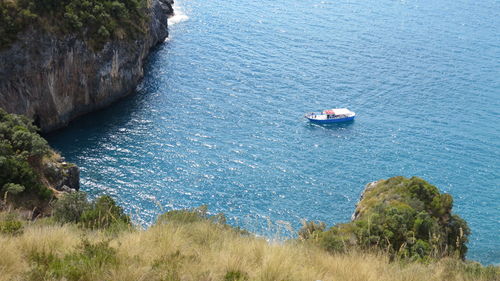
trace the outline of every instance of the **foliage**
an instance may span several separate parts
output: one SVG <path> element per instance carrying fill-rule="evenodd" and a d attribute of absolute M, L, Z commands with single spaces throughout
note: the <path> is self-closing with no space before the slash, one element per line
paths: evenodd
<path fill-rule="evenodd" d="M 226 273 L 224 277 L 224 281 L 245 281 L 249 279 L 248 274 L 245 273 L 238 270 L 235 271 L 231 270 Z"/>
<path fill-rule="evenodd" d="M 39 166 L 43 157 L 49 154 L 50 150 L 48 144 L 41 136 L 37 134 L 37 129 L 26 117 L 10 114 L 0 109 L 0 195 L 4 198 L 8 195 L 15 195 L 12 199 L 21 198 L 24 196 L 33 196 L 39 200 L 46 201 L 52 197 L 52 192 L 45 187 L 41 182 L 37 173 L 35 172 L 34 167 Z"/>
<path fill-rule="evenodd" d="M 18 33 L 28 26 L 30 22 L 36 20 L 37 15 L 33 14 L 29 9 L 18 7 L 14 1 L 0 0 L 0 49 L 5 46 L 9 44 L 15 40 Z"/>
<path fill-rule="evenodd" d="M 304 221 L 306 220 L 302 221 L 302 228 L 298 231 L 298 235 L 301 240 L 305 240 L 310 239 L 317 235 L 317 234 L 322 232 L 326 229 L 326 224 L 323 222 L 319 222 L 317 223 L 313 221 Z"/>
<path fill-rule="evenodd" d="M 129 216 L 124 213 L 122 208 L 116 204 L 116 202 L 109 196 L 105 195 L 98 198 L 93 202 L 91 203 L 89 208 L 85 209 L 81 215 L 79 222 L 83 227 L 93 229 L 108 228 L 114 225 L 130 225 L 131 221 Z"/>
<path fill-rule="evenodd" d="M 133 37 L 141 31 L 146 22 L 145 11 L 146 0 L 32 0 L 0 0 L 0 49 L 9 45 L 16 39 L 18 33 L 28 27 L 36 24 L 48 30 L 64 34 L 70 32 L 78 33 L 82 38 L 88 39 L 92 46 L 100 46 L 112 38 L 122 39 L 124 34 Z"/>
<path fill-rule="evenodd" d="M 223 213 L 218 213 L 214 215 L 210 215 L 208 212 L 208 205 L 202 205 L 198 207 L 190 209 L 172 210 L 158 216 L 157 221 L 157 225 L 168 224 L 191 224 L 199 222 L 208 222 L 217 226 L 225 229 L 229 229 L 241 235 L 249 235 L 249 232 L 239 227 L 231 226 L 227 224 L 227 219 Z"/>
<path fill-rule="evenodd" d="M 87 199 L 87 193 L 78 191 L 80 192 L 66 193 L 54 203 L 53 214 L 54 219 L 59 222 L 64 223 L 75 223 L 79 222 L 81 217 L 84 212 L 90 208 L 90 204 Z"/>
<path fill-rule="evenodd" d="M 192 223 L 196 222 L 209 220 L 221 224 L 226 224 L 226 220 L 225 215 L 221 213 L 211 217 L 208 213 L 208 205 L 203 205 L 196 208 L 191 209 L 187 209 L 175 210 L 169 211 L 163 214 L 158 217 L 158 224 L 165 223 L 169 223 L 173 222 L 180 223 Z"/>
<path fill-rule="evenodd" d="M 419 178 L 415 177 L 409 179 L 402 177 L 396 177 L 377 183 L 376 187 L 367 190 L 357 208 L 358 216 L 352 223 L 339 224 L 326 231 L 307 225 L 299 233 L 303 233 L 310 228 L 314 228 L 315 237 L 300 235 L 331 251 L 344 251 L 350 247 L 358 247 L 362 249 L 378 248 L 387 251 L 393 257 L 416 260 L 426 260 L 430 258 L 441 258 L 447 256 L 452 256 L 464 259 L 467 251 L 466 245 L 470 231 L 465 221 L 458 216 L 451 213 L 453 202 L 451 195 L 447 194 L 441 194 L 436 187 Z"/>
<path fill-rule="evenodd" d="M 40 253 L 36 252 L 31 255 L 31 259 L 34 264 L 32 271 L 29 274 L 31 280 L 46 280 L 52 278 L 62 279 L 70 281 L 90 280 L 94 280 L 94 275 L 103 271 L 110 265 L 116 264 L 117 260 L 116 254 L 116 250 L 109 246 L 109 241 L 102 241 L 94 244 L 84 239 L 76 251 L 67 254 L 61 259 L 52 253 Z"/>
<path fill-rule="evenodd" d="M 8 214 L 1 218 L 0 219 L 0 234 L 4 234 L 13 235 L 22 234 L 23 230 L 23 223 L 19 220 L 18 220 L 14 214 Z"/>
<path fill-rule="evenodd" d="M 25 189 L 25 187 L 19 184 L 12 183 L 8 183 L 3 186 L 4 194 L 4 203 L 7 204 L 7 198 L 8 194 L 16 195 L 24 191 Z"/>
<path fill-rule="evenodd" d="M 87 196 L 85 192 L 72 192 L 64 195 L 54 203 L 53 216 L 56 221 L 62 223 L 75 223 L 84 228 L 95 229 L 108 229 L 112 227 L 118 228 L 127 227 L 131 225 L 130 217 L 124 213 L 123 209 L 109 196 L 105 195 L 99 197 L 90 203 L 87 199 Z"/>

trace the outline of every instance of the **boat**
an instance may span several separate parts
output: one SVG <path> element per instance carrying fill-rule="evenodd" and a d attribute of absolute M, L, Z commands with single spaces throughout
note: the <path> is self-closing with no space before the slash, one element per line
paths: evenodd
<path fill-rule="evenodd" d="M 355 116 L 357 115 L 353 112 L 346 108 L 335 108 L 333 109 L 329 109 L 319 113 L 314 112 L 306 114 L 304 117 L 308 119 L 310 122 L 318 124 L 324 124 L 337 123 L 346 122 L 354 120 Z"/>

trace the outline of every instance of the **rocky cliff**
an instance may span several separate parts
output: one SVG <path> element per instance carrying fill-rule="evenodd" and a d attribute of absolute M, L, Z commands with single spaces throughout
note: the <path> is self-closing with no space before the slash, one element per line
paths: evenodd
<path fill-rule="evenodd" d="M 32 118 L 39 127 L 45 132 L 59 128 L 78 116 L 103 107 L 133 92 L 138 82 L 142 78 L 144 61 L 152 47 L 164 41 L 168 35 L 167 24 L 167 17 L 173 14 L 172 0 L 150 0 L 148 4 L 149 25 L 142 37 L 134 40 L 113 40 L 105 44 L 98 52 L 75 34 L 61 35 L 31 27 L 18 36 L 18 40 L 7 49 L 0 51 L 0 107 L 11 113 L 22 114 Z"/>

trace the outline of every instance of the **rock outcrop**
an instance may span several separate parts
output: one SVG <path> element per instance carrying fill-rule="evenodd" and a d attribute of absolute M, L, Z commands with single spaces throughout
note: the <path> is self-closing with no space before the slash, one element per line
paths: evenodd
<path fill-rule="evenodd" d="M 306 238 L 312 240 L 320 246 L 332 252 L 344 251 L 354 248 L 371 250 L 377 248 L 390 254 L 391 258 L 398 258 L 424 261 L 446 257 L 457 257 L 461 259 L 465 258 L 470 230 L 466 222 L 459 216 L 452 213 L 453 199 L 450 194 L 441 193 L 437 187 L 418 177 L 405 178 L 401 176 L 391 178 L 370 183 L 366 185 L 350 222 L 337 224 L 325 231 L 324 225 L 311 223 L 304 225 L 309 232 Z"/>
<path fill-rule="evenodd" d="M 172 0 L 153 0 L 149 2 L 149 25 L 144 35 L 135 40 L 114 40 L 105 44 L 101 50 L 95 51 L 83 40 L 74 34 L 62 36 L 39 30 L 35 27 L 26 30 L 10 48 L 0 51 L 0 107 L 11 113 L 22 114 L 32 118 L 39 127 L 45 132 L 65 126 L 69 121 L 81 115 L 103 107 L 133 92 L 138 82 L 143 77 L 143 64 L 152 47 L 164 41 L 168 35 L 167 24 L 168 16 L 173 15 Z"/>
<path fill-rule="evenodd" d="M 79 167 L 72 163 L 65 162 L 64 159 L 60 158 L 52 162 L 48 162 L 44 163 L 43 171 L 43 175 L 47 180 L 49 185 L 53 188 L 58 191 L 67 192 L 72 192 L 80 190 L 80 172 Z"/>

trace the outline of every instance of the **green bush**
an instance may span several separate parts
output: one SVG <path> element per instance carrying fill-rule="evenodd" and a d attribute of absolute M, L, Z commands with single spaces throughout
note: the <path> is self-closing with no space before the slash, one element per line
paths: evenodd
<path fill-rule="evenodd" d="M 68 193 L 64 195 L 60 198 L 54 203 L 53 214 L 54 219 L 59 222 L 64 223 L 78 223 L 83 213 L 87 210 L 91 208 L 91 204 L 88 202 L 86 192 L 74 192 L 72 193 Z"/>
<path fill-rule="evenodd" d="M 9 183 L 8 183 L 4 185 L 2 189 L 4 192 L 4 203 L 7 204 L 7 200 L 8 194 L 15 195 L 20 193 L 24 191 L 25 189 L 25 187 L 19 184 Z"/>
<path fill-rule="evenodd" d="M 197 208 L 191 209 L 174 210 L 170 211 L 163 214 L 158 217 L 158 223 L 168 223 L 172 222 L 179 223 L 191 223 L 206 220 L 210 217 L 207 215 L 208 208 L 205 204 Z"/>
<path fill-rule="evenodd" d="M 189 209 L 173 210 L 167 212 L 158 216 L 157 224 L 165 224 L 169 223 L 178 224 L 186 224 L 206 221 L 215 224 L 220 227 L 230 229 L 241 235 L 247 235 L 251 234 L 247 231 L 238 227 L 231 226 L 227 224 L 227 219 L 223 213 L 218 213 L 214 215 L 210 215 L 208 212 L 208 205 L 203 205 L 196 208 Z"/>
<path fill-rule="evenodd" d="M 17 218 L 14 214 L 6 214 L 4 218 L 0 218 L 0 234 L 14 235 L 21 234 L 23 231 L 23 223 L 19 220 Z"/>
<path fill-rule="evenodd" d="M 442 262 L 444 266 L 442 276 L 444 276 L 443 280 L 446 280 L 446 277 L 455 275 L 457 271 L 463 272 L 462 274 L 464 278 L 463 280 L 487 280 L 496 281 L 500 280 L 500 267 L 492 265 L 484 266 L 477 262 L 473 261 L 467 261 L 463 262 L 455 259 L 444 259 Z"/>
<path fill-rule="evenodd" d="M 244 272 L 242 272 L 238 270 L 234 271 L 235 270 L 231 270 L 226 273 L 224 277 L 224 281 L 244 281 L 249 280 L 249 275 Z"/>
<path fill-rule="evenodd" d="M 105 195 L 98 198 L 93 202 L 92 202 L 90 207 L 82 212 L 79 222 L 83 227 L 93 229 L 108 228 L 114 225 L 124 225 L 129 226 L 131 223 L 130 217 L 124 213 L 122 208 L 116 204 L 116 202 L 109 196 Z"/>
<path fill-rule="evenodd" d="M 169 211 L 163 214 L 158 217 L 157 223 L 192 223 L 202 221 L 210 221 L 222 225 L 226 225 L 226 218 L 223 213 L 219 213 L 215 215 L 208 215 L 208 205 L 203 205 L 196 208 L 188 209 L 175 210 Z"/>
<path fill-rule="evenodd" d="M 60 223 L 75 223 L 84 228 L 95 229 L 106 229 L 113 228 L 117 230 L 128 228 L 131 224 L 130 217 L 124 213 L 122 208 L 116 204 L 116 203 L 111 197 L 106 195 L 99 197 L 92 202 L 88 201 L 86 193 L 80 191 L 78 192 L 69 193 L 64 195 L 55 202 L 53 206 L 53 214 L 54 220 Z"/>
<path fill-rule="evenodd" d="M 18 7 L 14 1 L 8 1 L 2 0 L 0 3 L 0 49 L 5 46 L 13 42 L 16 38 L 18 33 L 28 26 L 31 22 L 36 21 L 37 15 L 28 9 L 22 7 Z"/>
<path fill-rule="evenodd" d="M 318 222 L 318 223 L 311 221 L 302 221 L 303 227 L 298 231 L 298 235 L 300 239 L 305 240 L 310 239 L 314 239 L 317 235 L 325 230 L 326 226 L 327 225 L 323 222 Z"/>

